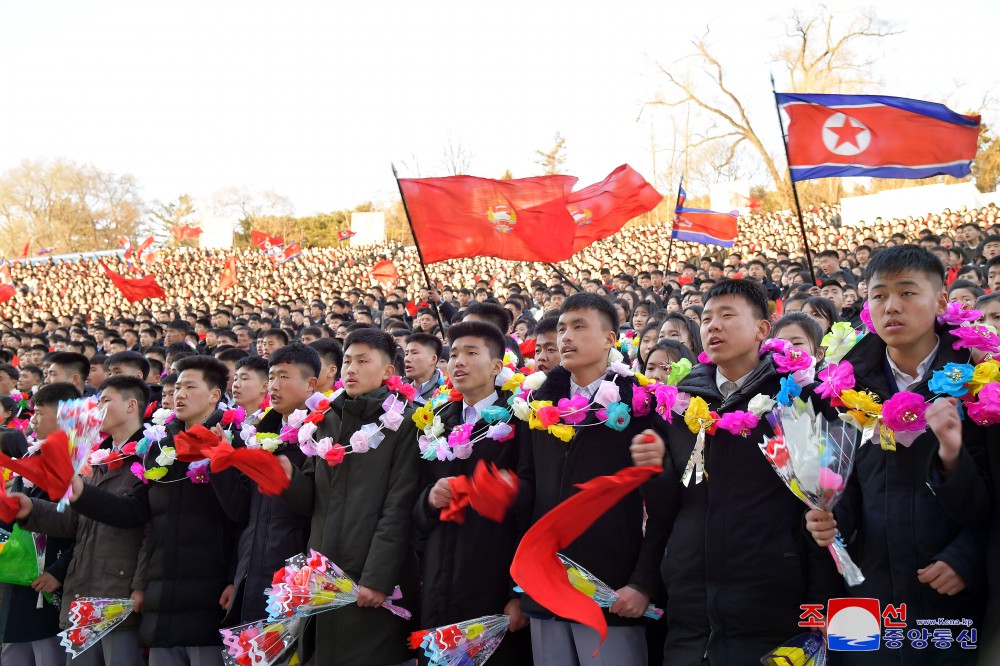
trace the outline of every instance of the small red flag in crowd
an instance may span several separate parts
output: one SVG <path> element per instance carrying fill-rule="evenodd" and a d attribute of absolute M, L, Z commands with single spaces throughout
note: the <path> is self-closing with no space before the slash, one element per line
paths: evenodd
<path fill-rule="evenodd" d="M 280 246 L 284 244 L 284 239 L 281 237 L 271 237 L 263 232 L 256 230 L 251 230 L 251 244 L 266 252 L 277 246 Z"/>
<path fill-rule="evenodd" d="M 47 246 L 49 247 L 44 247 L 39 250 L 38 254 L 40 256 L 52 253 L 56 250 L 56 246 Z"/>
<path fill-rule="evenodd" d="M 625 163 L 614 170 L 604 181 L 591 185 L 569 195 L 569 211 L 576 225 L 573 252 L 577 252 L 597 241 L 617 233 L 629 220 L 654 208 L 661 202 L 662 196 L 637 172 Z"/>
<path fill-rule="evenodd" d="M 203 230 L 199 227 L 187 225 L 175 225 L 171 227 L 174 236 L 180 241 L 190 238 L 195 238 L 202 234 Z"/>
<path fill-rule="evenodd" d="M 220 276 L 219 284 L 216 290 L 217 293 L 222 292 L 231 287 L 237 285 L 237 276 L 236 257 L 231 257 L 226 263 Z"/>
<path fill-rule="evenodd" d="M 337 236 L 339 240 L 344 241 L 342 240 L 347 240 L 356 235 L 356 232 L 349 230 L 343 230 L 338 232 Z"/>
<path fill-rule="evenodd" d="M 101 260 L 100 264 L 108 277 L 130 303 L 140 301 L 146 298 L 165 298 L 166 294 L 156 281 L 154 275 L 149 275 L 135 279 L 126 278 L 108 268 Z"/>
<path fill-rule="evenodd" d="M 370 272 L 370 276 L 374 281 L 385 284 L 393 282 L 399 278 L 398 268 L 388 259 L 383 259 L 374 265 Z"/>
<path fill-rule="evenodd" d="M 276 265 L 281 265 L 298 257 L 301 253 L 302 249 L 299 243 L 293 241 L 284 247 L 277 255 L 272 258 Z"/>
<path fill-rule="evenodd" d="M 524 179 L 496 180 L 467 176 L 435 178 L 400 179 L 399 184 L 405 200 L 416 239 L 427 264 L 454 258 L 489 256 L 518 261 L 552 262 L 565 260 L 572 255 L 576 224 L 567 209 L 569 192 L 578 180 L 574 176 L 552 175 Z"/>
<path fill-rule="evenodd" d="M 31 243 L 30 238 L 26 243 L 19 257 L 23 259 L 28 258 L 30 251 L 30 247 Z"/>
<path fill-rule="evenodd" d="M 10 266 L 6 259 L 0 259 L 0 302 L 5 302 L 14 296 L 16 292 L 12 279 Z"/>

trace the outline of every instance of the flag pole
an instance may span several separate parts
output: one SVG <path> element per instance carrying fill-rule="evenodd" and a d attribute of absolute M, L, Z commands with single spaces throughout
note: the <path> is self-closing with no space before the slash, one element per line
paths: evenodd
<path fill-rule="evenodd" d="M 566 282 L 567 282 L 575 289 L 579 292 L 583 292 L 585 290 L 579 284 L 571 279 L 556 265 L 552 263 L 545 263 L 551 269 L 560 277 Z"/>
<path fill-rule="evenodd" d="M 676 220 L 676 211 L 680 204 L 681 192 L 683 187 L 684 173 L 682 173 L 680 177 L 674 211 L 674 216 L 671 221 L 670 234 L 667 257 L 665 262 L 666 270 L 669 274 L 670 270 L 670 262 L 672 258 L 672 250 L 674 242 L 674 238 L 673 233 Z"/>
<path fill-rule="evenodd" d="M 804 243 L 806 263 L 811 278 L 812 284 L 816 285 L 816 277 L 813 265 L 812 258 L 801 209 L 796 186 L 796 182 L 791 172 L 791 166 L 788 149 L 788 141 L 778 101 L 774 78 L 771 73 L 772 92 L 774 96 L 776 109 L 778 116 L 789 175 L 793 196 L 795 206 L 802 238 Z"/>
<path fill-rule="evenodd" d="M 400 194 L 405 216 L 412 235 L 417 252 L 422 271 L 428 290 L 437 293 L 437 289 L 431 283 L 424 260 L 417 235 L 415 232 L 412 221 L 401 185 L 396 167 L 391 163 L 392 171 Z M 442 317 L 438 301 L 432 301 L 442 332 L 445 332 L 450 322 L 446 323 Z M 440 295 L 438 292 L 438 300 L 440 300 Z"/>

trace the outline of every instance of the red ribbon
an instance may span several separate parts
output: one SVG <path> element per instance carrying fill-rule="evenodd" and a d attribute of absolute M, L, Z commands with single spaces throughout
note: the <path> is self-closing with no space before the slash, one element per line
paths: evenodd
<path fill-rule="evenodd" d="M 187 462 L 210 458 L 210 471 L 217 472 L 234 467 L 256 482 L 261 494 L 273 496 L 278 495 L 288 487 L 290 482 L 276 457 L 264 449 L 234 448 L 202 425 L 198 425 L 174 436 L 175 451 L 178 459 Z"/>
<path fill-rule="evenodd" d="M 49 435 L 41 445 L 39 454 L 16 460 L 0 452 L 0 464 L 30 481 L 43 490 L 52 501 L 58 501 L 64 496 L 71 482 L 75 472 L 69 456 L 69 444 L 67 434 L 60 430 Z"/>
<path fill-rule="evenodd" d="M 454 477 L 449 480 L 452 497 L 450 504 L 442 509 L 440 517 L 441 521 L 452 521 L 462 525 L 465 518 L 465 510 L 469 505 L 482 516 L 496 523 L 502 523 L 507 511 L 517 496 L 519 481 L 513 473 L 508 472 L 509 478 L 500 475 L 495 465 L 479 460 L 475 468 L 471 479 L 465 475 Z"/>

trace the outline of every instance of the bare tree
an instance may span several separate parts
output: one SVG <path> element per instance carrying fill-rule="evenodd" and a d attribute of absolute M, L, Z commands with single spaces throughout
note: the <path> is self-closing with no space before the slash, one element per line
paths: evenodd
<path fill-rule="evenodd" d="M 172 228 L 179 225 L 190 224 L 196 211 L 192 197 L 187 194 L 182 194 L 174 201 L 165 202 L 154 201 L 149 212 L 153 221 L 154 233 L 162 238 L 170 240 L 174 239 Z"/>
<path fill-rule="evenodd" d="M 554 175 L 561 174 L 563 166 L 566 160 L 565 151 L 565 140 L 558 131 L 554 138 L 554 146 L 550 151 L 535 150 L 536 156 L 535 163 L 543 168 L 543 175 Z"/>
<path fill-rule="evenodd" d="M 454 141 L 452 137 L 449 133 L 444 147 L 441 159 L 441 163 L 446 175 L 451 176 L 460 175 L 464 175 L 468 173 L 473 155 L 463 141 Z"/>

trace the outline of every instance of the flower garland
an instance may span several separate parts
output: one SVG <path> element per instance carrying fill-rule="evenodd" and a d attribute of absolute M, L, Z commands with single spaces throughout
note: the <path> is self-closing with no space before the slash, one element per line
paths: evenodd
<path fill-rule="evenodd" d="M 440 460 L 468 459 L 475 444 L 488 438 L 498 442 L 505 442 L 514 437 L 514 431 L 510 423 L 513 414 L 507 409 L 496 404 L 482 410 L 482 418 L 487 422 L 487 427 L 475 433 L 475 424 L 465 423 L 454 426 L 445 438 L 445 428 L 439 413 L 444 405 L 464 400 L 464 396 L 452 387 L 450 379 L 445 381 L 426 403 L 415 411 L 412 418 L 418 429 L 423 433 L 417 438 L 421 457 L 426 460 Z M 499 386 L 507 386 L 512 379 L 498 377 L 495 382 Z"/>

